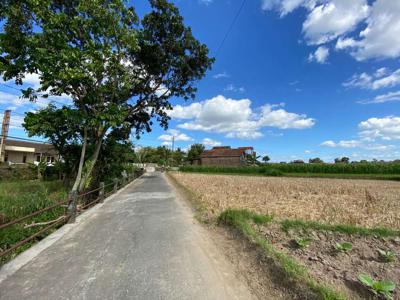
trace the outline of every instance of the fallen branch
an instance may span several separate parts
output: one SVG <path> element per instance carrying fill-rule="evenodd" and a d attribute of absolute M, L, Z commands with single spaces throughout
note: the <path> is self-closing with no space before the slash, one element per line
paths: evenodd
<path fill-rule="evenodd" d="M 59 221 L 63 218 L 65 218 L 64 214 L 63 216 L 58 217 L 57 219 L 46 222 L 35 223 L 27 224 L 23 227 L 26 228 L 24 229 L 38 226 L 48 225 Z"/>

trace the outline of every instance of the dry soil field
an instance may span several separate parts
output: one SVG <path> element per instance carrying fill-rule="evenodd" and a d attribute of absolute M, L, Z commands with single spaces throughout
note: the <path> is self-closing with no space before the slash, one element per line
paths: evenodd
<path fill-rule="evenodd" d="M 228 208 L 246 208 L 260 213 L 273 215 L 277 218 L 295 218 L 333 223 L 340 223 L 370 227 L 382 226 L 400 230 L 400 183 L 389 181 L 298 178 L 239 176 L 184 173 L 174 172 L 172 176 L 196 194 L 201 202 L 206 205 L 211 214 L 216 215 Z"/>

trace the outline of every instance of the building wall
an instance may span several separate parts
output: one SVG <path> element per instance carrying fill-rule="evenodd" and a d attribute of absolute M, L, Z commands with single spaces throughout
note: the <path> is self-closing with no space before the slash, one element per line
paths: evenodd
<path fill-rule="evenodd" d="M 203 157 L 205 158 L 201 158 L 201 165 L 208 166 L 241 166 L 243 165 L 241 160 L 240 157 Z"/>
<path fill-rule="evenodd" d="M 8 156 L 7 162 L 18 163 L 23 163 L 23 158 L 25 154 L 26 156 L 26 163 L 33 163 L 35 159 L 35 157 L 34 153 L 19 152 L 11 151 L 6 151 L 6 156 Z"/>

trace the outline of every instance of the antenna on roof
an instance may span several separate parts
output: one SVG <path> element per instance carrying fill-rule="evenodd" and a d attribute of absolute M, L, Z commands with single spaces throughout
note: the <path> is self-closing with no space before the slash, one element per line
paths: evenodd
<path fill-rule="evenodd" d="M 1 134 L 0 149 L 0 162 L 4 162 L 5 156 L 5 142 L 8 135 L 8 133 L 10 122 L 10 116 L 11 110 L 6 110 L 3 117 L 2 128 Z"/>

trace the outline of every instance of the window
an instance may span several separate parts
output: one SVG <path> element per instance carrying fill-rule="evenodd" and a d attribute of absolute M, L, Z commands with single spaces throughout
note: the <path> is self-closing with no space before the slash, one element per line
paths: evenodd
<path fill-rule="evenodd" d="M 4 162 L 8 162 L 8 153 L 5 153 Z"/>
<path fill-rule="evenodd" d="M 21 162 L 26 163 L 27 157 L 27 156 L 25 153 L 23 156 L 23 161 Z"/>
<path fill-rule="evenodd" d="M 39 162 L 41 161 L 41 156 L 39 155 L 36 156 L 36 161 Z"/>

